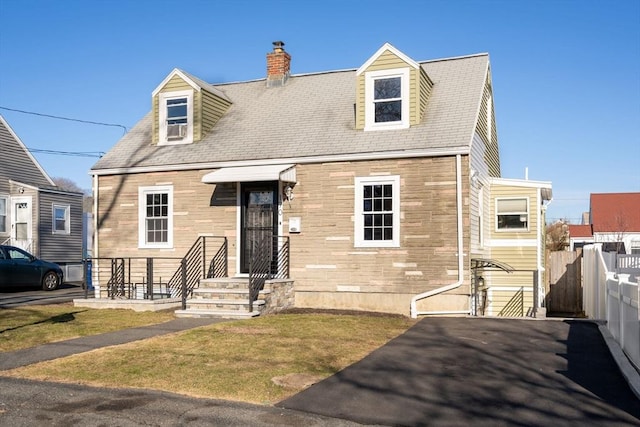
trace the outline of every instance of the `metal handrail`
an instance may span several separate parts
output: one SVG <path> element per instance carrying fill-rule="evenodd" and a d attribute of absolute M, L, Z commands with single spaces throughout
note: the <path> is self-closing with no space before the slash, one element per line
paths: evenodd
<path fill-rule="evenodd" d="M 259 241 L 252 249 L 249 267 L 249 311 L 253 312 L 253 303 L 258 297 L 259 293 L 264 287 L 266 280 L 277 279 L 285 279 L 289 278 L 290 268 L 290 244 L 288 236 L 268 236 Z"/>
<path fill-rule="evenodd" d="M 108 279 L 106 284 L 107 296 L 112 299 L 118 298 L 135 299 L 143 295 L 145 299 L 181 297 L 185 309 L 186 299 L 202 278 L 221 277 L 226 277 L 228 273 L 227 257 L 228 251 L 228 242 L 225 236 L 199 236 L 184 257 L 123 257 L 111 258 L 105 257 L 84 259 L 86 266 L 90 261 L 92 270 L 92 280 L 98 280 L 101 275 L 107 275 Z M 210 239 L 221 239 L 222 243 L 215 247 L 215 254 L 209 261 L 208 248 Z M 90 285 L 85 282 L 85 290 Z M 84 277 L 88 276 L 85 270 Z"/>
<path fill-rule="evenodd" d="M 228 273 L 228 239 L 224 236 L 199 236 L 183 258 L 180 266 L 175 272 L 168 283 L 168 288 L 172 295 L 180 295 L 182 300 L 182 308 L 185 309 L 187 297 L 191 294 L 201 279 L 216 277 L 227 277 Z M 222 239 L 222 243 L 209 263 L 207 269 L 207 239 Z"/>

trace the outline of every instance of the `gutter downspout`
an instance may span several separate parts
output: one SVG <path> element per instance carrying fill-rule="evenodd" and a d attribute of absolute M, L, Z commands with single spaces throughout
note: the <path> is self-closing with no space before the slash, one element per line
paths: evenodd
<path fill-rule="evenodd" d="M 99 184 L 98 175 L 94 174 L 92 177 L 93 191 L 92 193 L 94 198 L 93 201 L 93 239 L 92 258 L 99 258 L 98 247 L 99 249 L 98 217 Z M 99 275 L 94 275 L 92 270 L 92 285 L 94 289 L 94 297 L 99 299 L 100 295 L 100 286 L 96 286 L 96 282 L 99 283 Z M 96 272 L 98 270 L 97 266 L 93 264 L 92 260 L 92 268 Z"/>
<path fill-rule="evenodd" d="M 415 319 L 419 315 L 461 314 L 470 314 L 470 310 L 454 311 L 440 311 L 436 312 L 432 311 L 418 312 L 416 304 L 417 301 L 426 298 L 460 287 L 464 281 L 464 274 L 463 231 L 462 227 L 463 223 L 462 216 L 462 185 L 461 162 L 461 154 L 456 154 L 456 194 L 457 216 L 457 232 L 458 254 L 458 279 L 455 283 L 416 295 L 411 300 L 410 310 L 411 318 Z"/>
<path fill-rule="evenodd" d="M 538 288 L 538 307 L 534 307 L 535 312 L 537 313 L 538 308 L 542 308 L 542 302 L 546 296 L 543 283 L 543 276 L 546 269 L 543 264 L 543 257 L 547 254 L 542 249 L 543 245 L 546 249 L 546 241 L 544 245 L 542 241 L 538 241 L 537 248 L 537 260 L 538 280 L 536 284 Z M 546 212 L 553 199 L 551 198 L 546 205 L 542 199 L 542 189 L 538 187 L 538 204 L 541 208 L 538 214 L 537 225 L 538 234 L 537 239 L 546 239 L 546 231 L 544 231 L 546 227 Z M 545 224 L 542 224 L 542 218 L 543 214 L 545 219 Z"/>

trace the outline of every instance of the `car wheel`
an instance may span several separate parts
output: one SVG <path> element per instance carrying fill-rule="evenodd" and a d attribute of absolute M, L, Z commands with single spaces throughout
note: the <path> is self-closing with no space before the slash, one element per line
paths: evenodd
<path fill-rule="evenodd" d="M 59 283 L 59 279 L 57 274 L 52 271 L 48 271 L 45 275 L 42 280 L 42 289 L 46 291 L 50 291 L 54 290 L 58 287 Z"/>

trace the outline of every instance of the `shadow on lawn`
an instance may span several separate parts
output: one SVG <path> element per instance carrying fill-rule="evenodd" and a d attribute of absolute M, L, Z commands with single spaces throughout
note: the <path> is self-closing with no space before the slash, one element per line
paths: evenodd
<path fill-rule="evenodd" d="M 88 310 L 73 311 L 75 312 L 63 313 L 58 315 L 52 316 L 48 318 L 25 324 L 13 327 L 0 330 L 0 334 L 11 331 L 14 331 L 26 327 L 31 326 L 48 323 L 67 323 L 75 320 L 75 314 L 76 314 L 88 311 Z"/>

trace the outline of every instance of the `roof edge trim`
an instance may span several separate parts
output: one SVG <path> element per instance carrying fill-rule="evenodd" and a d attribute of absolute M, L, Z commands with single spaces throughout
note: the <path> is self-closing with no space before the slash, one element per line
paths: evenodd
<path fill-rule="evenodd" d="M 151 172 L 158 172 L 203 169 L 212 169 L 226 167 L 257 166 L 262 165 L 293 164 L 305 164 L 346 161 L 377 160 L 419 157 L 429 157 L 463 155 L 469 155 L 469 147 L 461 147 L 459 148 L 423 150 L 407 150 L 388 152 L 352 153 L 352 154 L 289 158 L 252 160 L 230 161 L 202 163 L 194 163 L 175 165 L 144 166 L 132 167 L 97 169 L 93 169 L 89 171 L 90 175 L 95 176 Z"/>

